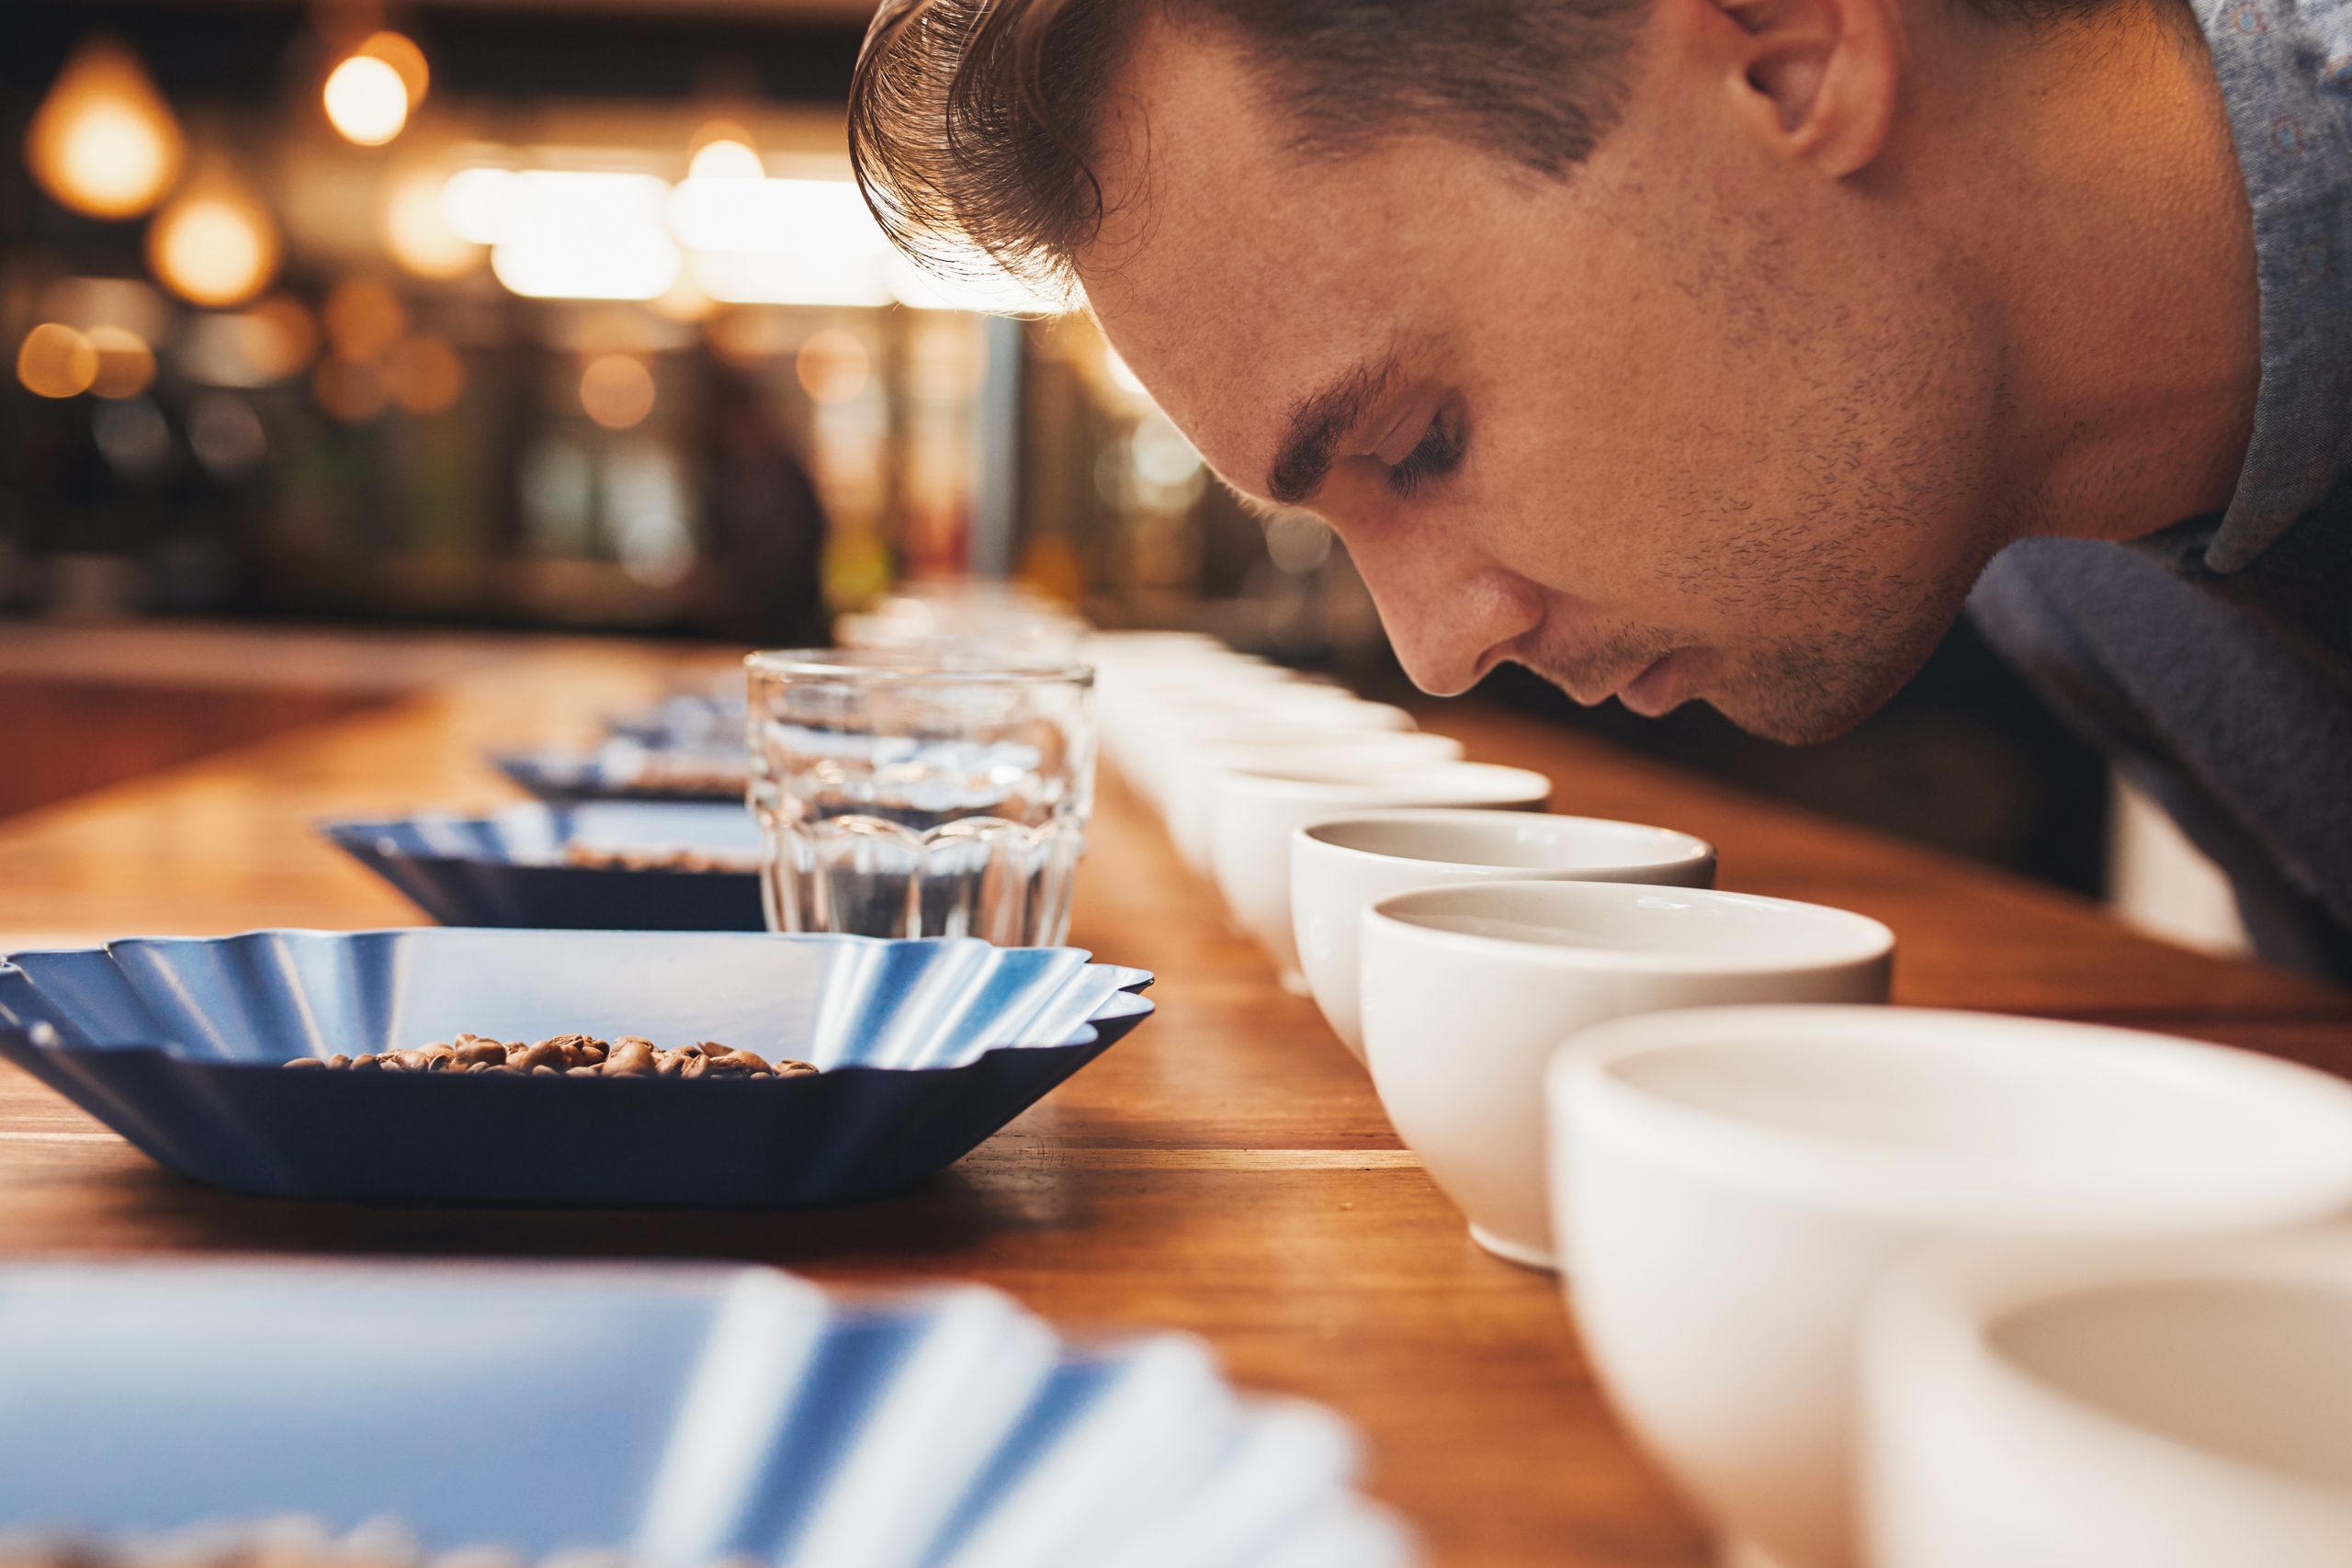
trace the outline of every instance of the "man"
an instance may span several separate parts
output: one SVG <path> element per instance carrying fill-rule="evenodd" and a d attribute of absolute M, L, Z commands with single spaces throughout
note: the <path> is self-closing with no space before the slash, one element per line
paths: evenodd
<path fill-rule="evenodd" d="M 2052 701 L 2107 744 L 2232 874 L 2262 950 L 2304 967 L 2352 976 L 2352 3 L 2334 1 L 2019 0 L 893 0 L 870 32 L 851 102 L 852 152 L 878 216 L 920 257 L 976 246 L 1023 276 L 1070 288 L 1212 467 L 1243 496 L 1313 509 L 1344 537 L 1413 680 L 1445 694 L 1514 660 L 1590 704 L 1613 696 L 1645 715 L 1701 698 L 1755 733 L 1793 742 L 1833 737 L 1872 712 L 1918 668 L 1976 587 L 1982 622 Z"/>

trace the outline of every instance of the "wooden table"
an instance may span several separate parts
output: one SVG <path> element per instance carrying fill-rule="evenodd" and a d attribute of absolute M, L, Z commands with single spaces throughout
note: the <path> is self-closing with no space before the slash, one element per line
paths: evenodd
<path fill-rule="evenodd" d="M 1157 969 L 1159 1017 L 938 1180 L 905 1198 L 825 1213 L 535 1212 L 290 1202 L 231 1196 L 172 1178 L 14 1069 L 0 1069 L 0 1251 L 14 1257 L 242 1252 L 663 1257 L 760 1260 L 858 1284 L 941 1274 L 989 1282 L 1069 1325 L 1181 1325 L 1214 1341 L 1238 1382 L 1324 1400 L 1356 1420 L 1371 1441 L 1370 1489 L 1408 1514 L 1448 1568 L 1702 1563 L 1703 1537 L 1604 1412 L 1552 1281 L 1485 1256 L 1388 1128 L 1365 1079 L 1306 1001 L 1283 994 L 1260 953 L 1227 931 L 1214 892 L 1182 869 L 1156 825 L 1117 779 L 1106 779 L 1072 939 L 1106 958 Z M 310 822 L 327 814 L 503 803 L 513 794 L 481 759 L 485 745 L 593 735 L 596 715 L 646 699 L 682 670 L 723 664 L 628 646 L 518 644 L 422 681 L 406 698 L 0 823 L 0 948 L 139 933 L 216 933 L 265 925 L 356 927 L 414 922 L 412 907 L 311 836 Z M 2259 966 L 2200 956 L 2132 934 L 2089 904 L 1695 781 L 1532 721 L 1465 705 L 1435 705 L 1427 722 L 1464 739 L 1473 758 L 1537 767 L 1555 779 L 1557 808 L 1670 823 L 1718 843 L 1724 886 L 1838 903 L 1883 919 L 1898 932 L 1897 999 L 2132 1023 L 2245 1044 L 2352 1073 L 2352 995 Z"/>

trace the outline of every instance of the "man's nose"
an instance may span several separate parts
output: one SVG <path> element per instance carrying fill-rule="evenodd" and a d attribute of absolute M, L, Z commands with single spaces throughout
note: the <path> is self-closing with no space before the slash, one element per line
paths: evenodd
<path fill-rule="evenodd" d="M 1536 628 L 1543 619 L 1543 604 L 1532 583 L 1498 567 L 1448 558 L 1451 552 L 1381 547 L 1353 549 L 1356 565 L 1374 598 L 1385 627 L 1405 671 L 1419 688 L 1433 695 L 1451 696 L 1470 689 L 1485 672 L 1492 650 Z"/>

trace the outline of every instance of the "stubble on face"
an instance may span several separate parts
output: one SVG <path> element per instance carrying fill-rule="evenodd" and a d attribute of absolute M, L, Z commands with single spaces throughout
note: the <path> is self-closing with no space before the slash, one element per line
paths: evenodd
<path fill-rule="evenodd" d="M 1664 626 L 1627 626 L 1565 646 L 1545 629 L 1515 649 L 1515 660 L 1584 701 L 1579 680 L 1599 657 L 1623 665 L 1677 656 L 1685 696 L 1706 701 L 1747 732 L 1787 744 L 1810 744 L 1843 735 L 1883 705 L 1933 654 L 1993 554 L 2030 525 L 1996 480 L 1995 431 L 2002 402 L 2000 367 L 1974 330 L 1957 285 L 1930 261 L 1905 281 L 1898 270 L 1879 291 L 1839 296 L 1835 282 L 1797 276 L 1783 265 L 1786 230 L 1781 216 L 1736 200 L 1686 221 L 1698 231 L 1657 235 L 1661 249 L 1700 246 L 1713 254 L 1689 301 L 1693 321 L 1714 323 L 1713 350 L 1729 367 L 1720 378 L 1736 392 L 1739 361 L 1764 359 L 1781 367 L 1777 398 L 1730 421 L 1683 410 L 1691 462 L 1665 470 L 1655 488 L 1660 528 L 1646 568 L 1681 611 Z"/>

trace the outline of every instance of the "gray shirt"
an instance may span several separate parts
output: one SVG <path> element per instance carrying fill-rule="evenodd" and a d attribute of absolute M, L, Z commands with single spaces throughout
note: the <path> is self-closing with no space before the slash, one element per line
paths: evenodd
<path fill-rule="evenodd" d="M 2025 540 L 1996 557 L 1970 602 L 1974 620 L 2055 707 L 2108 750 L 2230 874 L 2258 951 L 2274 961 L 2352 980 L 2352 0 L 2197 0 L 2227 107 L 2254 219 L 2260 299 L 2261 377 L 2248 454 L 2226 511 L 2178 523 L 2128 546 L 2061 539 Z"/>

